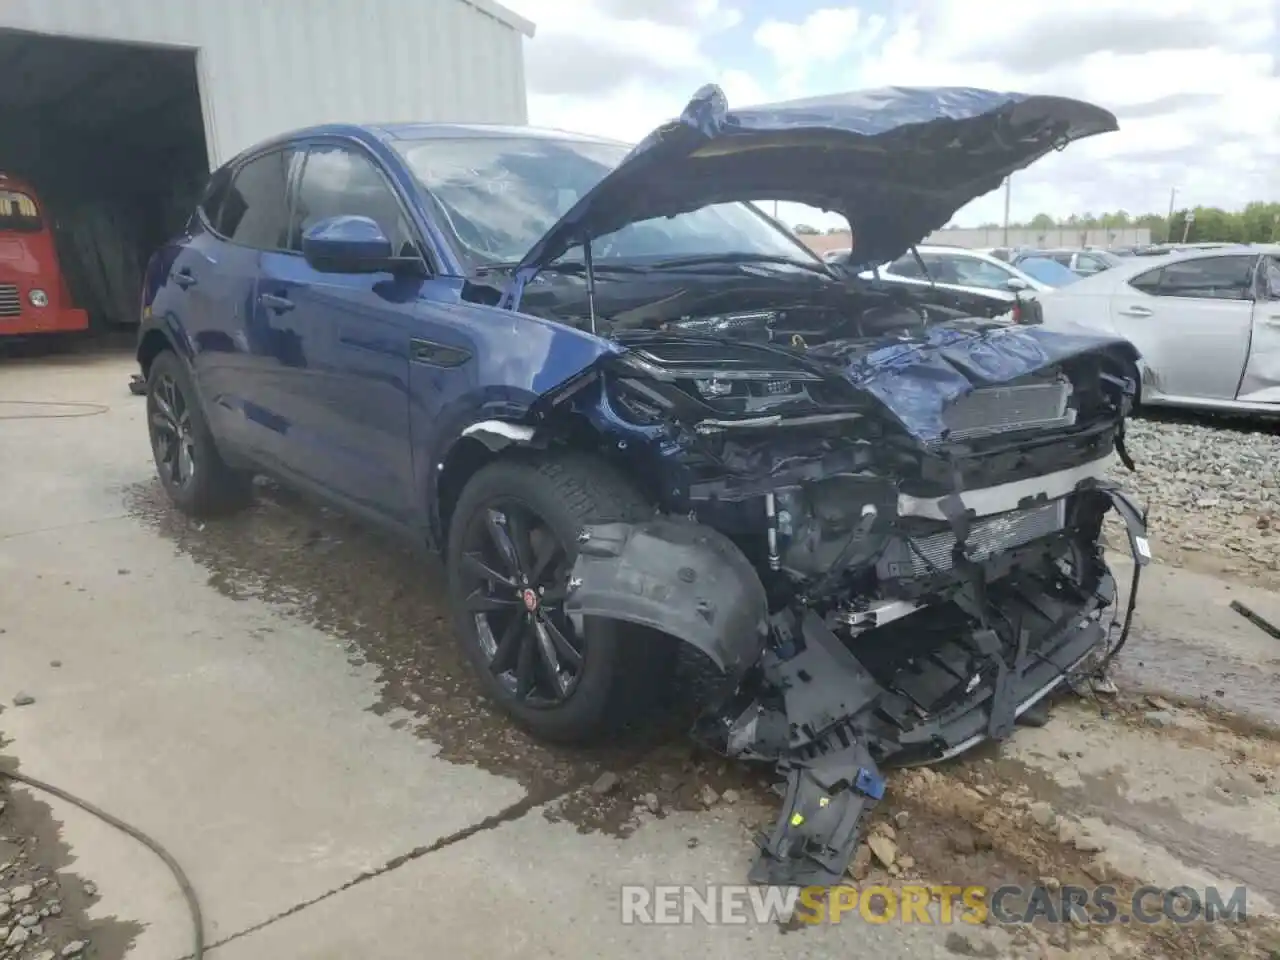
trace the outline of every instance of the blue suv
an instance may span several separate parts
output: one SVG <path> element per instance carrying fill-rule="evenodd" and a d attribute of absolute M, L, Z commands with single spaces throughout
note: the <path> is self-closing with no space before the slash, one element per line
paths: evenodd
<path fill-rule="evenodd" d="M 790 781 L 783 812 L 752 873 L 768 882 L 829 882 L 843 871 L 865 810 L 884 788 L 879 765 L 941 759 L 1000 736 L 1079 665 L 1115 649 L 1102 614 L 1115 597 L 1099 538 L 1104 513 L 1119 511 L 1141 565 L 1147 557 L 1143 514 L 1103 474 L 1122 442 L 1136 378 L 1135 351 L 1126 342 L 1011 322 L 1007 304 L 960 306 L 926 283 L 905 289 L 821 260 L 751 201 L 770 198 L 824 207 L 851 221 L 861 262 L 889 263 L 1011 173 L 1075 139 L 1116 129 L 1110 112 L 1078 101 L 967 89 L 880 90 L 736 111 L 713 86 L 634 148 L 595 138 L 523 128 L 457 124 L 318 127 L 250 148 L 215 173 L 184 232 L 153 256 L 146 273 L 139 351 L 152 449 L 162 485 L 180 509 L 203 517 L 245 506 L 256 474 L 271 475 L 444 555 L 458 637 L 486 694 L 534 734 L 566 742 L 605 737 L 656 701 L 682 644 L 724 675 L 696 730 L 726 755 L 779 763 Z"/>

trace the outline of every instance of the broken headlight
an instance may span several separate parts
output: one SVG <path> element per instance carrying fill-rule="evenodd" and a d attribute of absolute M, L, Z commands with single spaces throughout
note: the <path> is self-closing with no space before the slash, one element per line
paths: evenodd
<path fill-rule="evenodd" d="M 736 366 L 730 361 L 721 366 L 664 365 L 636 350 L 621 361 L 652 384 L 651 392 L 668 395 L 675 406 L 679 400 L 669 395 L 674 390 L 711 408 L 719 414 L 754 415 L 786 409 L 807 409 L 839 401 L 826 395 L 832 392 L 830 380 L 806 369 L 774 369 Z"/>

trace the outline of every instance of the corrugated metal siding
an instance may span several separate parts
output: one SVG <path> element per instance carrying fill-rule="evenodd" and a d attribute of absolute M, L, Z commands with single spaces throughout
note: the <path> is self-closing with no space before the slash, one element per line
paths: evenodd
<path fill-rule="evenodd" d="M 197 48 L 212 166 L 216 166 L 244 148 L 283 131 L 317 123 L 462 120 L 521 124 L 527 121 L 522 33 L 467 0 L 225 0 L 210 2 L 162 0 L 6 0 L 0 4 L 0 27 L 95 39 Z"/>

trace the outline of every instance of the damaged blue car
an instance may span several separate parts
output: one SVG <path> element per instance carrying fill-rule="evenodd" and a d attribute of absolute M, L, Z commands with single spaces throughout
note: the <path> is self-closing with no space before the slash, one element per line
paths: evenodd
<path fill-rule="evenodd" d="M 637 146 L 536 129 L 453 124 L 310 128 L 252 148 L 216 172 L 184 233 L 155 255 L 147 270 L 138 352 L 153 456 L 164 488 L 180 509 L 204 517 L 246 505 L 255 474 L 268 474 L 443 554 L 459 640 L 487 696 L 537 736 L 575 743 L 606 736 L 644 711 L 662 692 L 681 644 L 698 650 L 723 677 L 695 732 L 727 755 L 777 764 L 788 780 L 782 814 L 761 845 L 752 878 L 775 883 L 836 883 L 891 764 L 930 763 L 1007 734 L 1081 663 L 1115 653 L 1116 590 L 1100 544 L 1103 516 L 1114 508 L 1128 528 L 1137 571 L 1148 558 L 1143 512 L 1104 476 L 1122 443 L 1137 380 L 1136 355 L 1127 341 L 1044 330 L 1009 303 L 859 279 L 854 265 L 895 260 L 970 201 L 1056 148 L 1117 127 L 1110 112 L 1075 100 L 964 89 L 888 89 L 733 111 L 712 86 Z M 800 201 L 845 216 L 857 239 L 850 266 L 826 264 L 751 201 Z"/>

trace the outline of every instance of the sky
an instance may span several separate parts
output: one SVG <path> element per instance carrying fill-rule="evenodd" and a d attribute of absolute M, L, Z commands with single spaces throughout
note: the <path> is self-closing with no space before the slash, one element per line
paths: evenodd
<path fill-rule="evenodd" d="M 535 22 L 538 33 L 525 44 L 530 123 L 633 141 L 679 113 L 694 91 L 709 81 L 722 86 L 731 108 L 865 88 L 954 85 L 1075 97 L 1102 105 L 1117 115 L 1121 130 L 1077 143 L 1013 176 L 1010 194 L 1012 220 L 1113 211 L 1166 213 L 1174 188 L 1178 207 L 1202 205 L 1238 209 L 1251 200 L 1280 200 L 1280 0 L 1079 0 L 1065 4 L 1011 0 L 868 0 L 853 5 L 813 0 L 505 0 L 505 5 Z M 999 189 L 959 210 L 953 222 L 962 227 L 1003 221 L 1004 191 Z M 784 203 L 781 218 L 822 227 L 844 225 L 839 218 Z"/>

